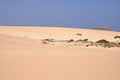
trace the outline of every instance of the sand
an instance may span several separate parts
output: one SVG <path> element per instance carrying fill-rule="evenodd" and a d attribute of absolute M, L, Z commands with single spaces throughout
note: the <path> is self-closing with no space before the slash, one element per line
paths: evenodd
<path fill-rule="evenodd" d="M 110 41 L 114 41 L 116 40 L 112 37 L 120 35 L 120 32 L 118 32 L 104 31 L 85 29 L 80 29 L 76 28 L 78 29 L 72 28 L 65 28 L 49 27 L 32 27 L 26 26 L 28 27 L 22 26 L 17 27 L 13 26 L 4 27 L 6 26 L 0 26 L 0 33 L 8 34 L 11 35 L 19 37 L 25 37 L 27 36 L 29 38 L 36 39 L 40 40 L 39 39 L 51 38 L 56 39 L 60 39 L 64 40 L 69 39 L 76 39 L 74 40 L 81 39 L 88 39 L 92 41 L 96 41 L 102 39 L 106 39 Z M 76 33 L 79 33 L 83 35 L 81 36 L 76 36 Z"/>
<path fill-rule="evenodd" d="M 25 27 L 1 26 L 0 29 L 0 80 L 120 80 L 120 48 L 94 48 L 74 47 L 60 46 L 54 45 L 42 44 L 39 39 L 51 38 L 63 40 L 69 39 L 73 39 L 86 38 L 90 40 L 94 40 L 95 41 L 101 39 L 106 39 L 111 41 L 115 41 L 113 37 L 120 34 L 119 32 L 103 31 L 96 30 L 80 29 L 69 28 L 39 27 Z M 78 36 L 74 35 L 77 33 L 81 33 L 82 35 L 83 36 Z"/>

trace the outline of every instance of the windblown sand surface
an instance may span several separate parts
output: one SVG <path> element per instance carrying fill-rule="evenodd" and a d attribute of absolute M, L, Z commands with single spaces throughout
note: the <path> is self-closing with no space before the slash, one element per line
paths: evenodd
<path fill-rule="evenodd" d="M 120 32 L 103 31 L 99 30 L 101 31 L 97 30 L 82 29 L 68 28 L 59 28 L 51 27 L 53 28 L 49 27 L 28 27 L 30 26 L 26 27 L 22 26 L 16 27 L 11 26 L 7 27 L 3 26 L 0 26 L 0 33 L 2 33 L 11 35 L 19 37 L 23 37 L 27 36 L 28 38 L 37 39 L 51 38 L 56 39 L 63 39 L 61 40 L 70 39 L 81 39 L 79 38 L 83 39 L 87 38 L 88 39 L 94 41 L 101 39 L 106 39 L 110 41 L 114 41 L 116 40 L 112 37 L 120 35 Z M 83 35 L 81 36 L 76 36 L 76 33 L 79 33 Z"/>
<path fill-rule="evenodd" d="M 120 34 L 119 32 L 101 31 L 80 29 L 64 28 L 58 28 L 38 27 L 13 27 L 1 26 L 0 29 L 0 80 L 120 80 L 120 48 L 89 48 L 75 47 L 59 46 L 55 45 L 41 44 L 40 39 L 50 38 L 64 40 L 69 39 L 73 39 L 86 38 L 90 40 L 95 41 L 101 39 L 106 39 L 110 41 L 116 41 L 113 37 Z M 78 36 L 74 35 L 77 33 L 81 33 L 82 35 L 83 36 Z"/>

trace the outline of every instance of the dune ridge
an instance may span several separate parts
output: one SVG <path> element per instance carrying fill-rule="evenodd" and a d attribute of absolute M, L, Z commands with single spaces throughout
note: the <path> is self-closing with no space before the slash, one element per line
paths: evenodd
<path fill-rule="evenodd" d="M 86 38 L 93 41 L 96 41 L 100 39 L 106 39 L 111 41 L 115 41 L 116 40 L 112 37 L 119 35 L 120 35 L 120 32 L 105 31 L 99 30 L 95 30 L 83 29 L 69 28 L 65 28 L 49 27 L 31 27 L 27 26 L 29 27 L 21 26 L 18 27 L 14 26 L 0 26 L 0 33 L 13 35 L 16 36 L 24 37 L 26 36 L 30 38 L 37 39 L 53 38 L 56 39 L 77 39 L 81 38 L 82 39 Z M 83 35 L 81 36 L 76 36 L 76 33 L 79 33 Z"/>

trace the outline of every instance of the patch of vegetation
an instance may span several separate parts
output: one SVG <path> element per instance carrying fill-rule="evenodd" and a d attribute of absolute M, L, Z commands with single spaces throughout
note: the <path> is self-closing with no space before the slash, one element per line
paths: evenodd
<path fill-rule="evenodd" d="M 43 44 L 47 44 L 51 42 L 54 42 L 54 39 L 44 39 L 42 40 L 41 40 Z"/>
<path fill-rule="evenodd" d="M 120 45 L 120 42 L 117 44 Z"/>
<path fill-rule="evenodd" d="M 120 44 L 119 43 L 111 42 L 108 41 L 104 39 L 100 40 L 99 40 L 95 43 L 99 43 L 99 46 L 101 46 L 105 48 L 118 47 L 120 47 Z"/>
<path fill-rule="evenodd" d="M 89 40 L 87 39 L 82 40 L 85 42 L 86 42 Z"/>
<path fill-rule="evenodd" d="M 86 47 L 89 47 L 89 45 L 86 45 Z"/>
<path fill-rule="evenodd" d="M 44 39 L 44 41 L 53 42 L 54 42 L 54 39 Z"/>
<path fill-rule="evenodd" d="M 68 40 L 67 43 L 70 43 L 75 41 L 72 39 Z"/>
<path fill-rule="evenodd" d="M 120 36 L 116 36 L 114 37 L 115 39 L 120 38 Z"/>
<path fill-rule="evenodd" d="M 78 40 L 75 41 L 77 42 L 82 42 L 84 40 L 80 39 Z"/>
<path fill-rule="evenodd" d="M 119 47 L 120 47 L 120 42 L 116 43 L 118 42 L 111 42 L 104 39 L 99 40 L 95 42 L 91 41 L 90 41 L 87 39 L 82 39 L 84 40 L 80 39 L 79 39 L 75 41 L 74 39 L 66 40 L 62 40 L 48 39 L 45 39 L 41 40 L 43 44 L 48 44 L 56 42 L 60 42 L 66 44 L 64 45 L 69 45 L 65 43 L 68 42 L 66 43 L 70 43 L 71 46 L 80 46 L 85 45 L 87 47 L 93 46 L 106 48 Z M 120 38 L 120 36 L 115 36 L 115 38 Z"/>
<path fill-rule="evenodd" d="M 81 36 L 83 35 L 79 33 L 75 33 L 77 34 L 76 35 Z"/>
<path fill-rule="evenodd" d="M 99 40 L 95 43 L 108 43 L 110 42 L 104 39 L 100 39 L 102 40 Z"/>
<path fill-rule="evenodd" d="M 48 44 L 49 43 L 45 41 L 41 42 L 44 44 Z"/>
<path fill-rule="evenodd" d="M 100 39 L 102 40 L 98 40 L 96 43 L 100 44 L 98 45 L 105 48 L 107 47 L 110 48 L 111 46 L 110 42 L 104 39 Z"/>

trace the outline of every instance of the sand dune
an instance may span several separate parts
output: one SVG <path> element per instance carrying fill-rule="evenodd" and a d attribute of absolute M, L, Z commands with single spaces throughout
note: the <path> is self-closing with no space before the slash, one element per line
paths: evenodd
<path fill-rule="evenodd" d="M 59 40 L 67 39 L 71 39 L 88 38 L 89 40 L 93 40 L 106 39 L 111 41 L 115 41 L 113 37 L 120 34 L 119 32 L 102 31 L 90 30 L 81 29 L 63 28 L 33 27 L 9 27 L 1 26 L 0 29 L 0 66 L 0 80 L 120 80 L 120 49 L 118 48 L 91 48 L 73 47 L 50 45 L 41 44 L 40 39 L 48 38 L 61 39 Z M 83 36 L 78 36 L 74 35 L 77 33 L 81 33 L 82 35 Z"/>
<path fill-rule="evenodd" d="M 112 37 L 119 35 L 120 35 L 120 32 L 103 31 L 99 30 L 95 30 L 83 29 L 67 28 L 63 28 L 47 27 L 31 27 L 27 26 L 29 27 L 20 26 L 22 27 L 18 26 L 20 27 L 11 26 L 7 27 L 3 26 L 0 26 L 0 33 L 9 34 L 11 35 L 23 37 L 27 36 L 28 38 L 39 39 L 49 38 L 58 39 L 64 39 L 62 40 L 69 39 L 84 39 L 86 38 L 92 41 L 96 41 L 100 39 L 106 39 L 110 41 L 114 41 L 116 40 Z M 83 35 L 81 36 L 76 36 L 76 33 L 79 33 Z"/>

